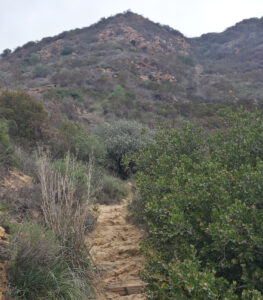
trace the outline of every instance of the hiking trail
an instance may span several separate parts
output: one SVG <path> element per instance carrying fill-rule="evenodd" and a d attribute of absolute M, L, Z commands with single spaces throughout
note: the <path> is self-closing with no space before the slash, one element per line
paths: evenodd
<path fill-rule="evenodd" d="M 4 228 L 0 226 L 0 300 L 4 300 L 5 299 L 5 295 L 7 283 L 7 276 L 5 268 L 7 263 L 6 249 L 5 244 L 7 244 L 7 235 Z"/>
<path fill-rule="evenodd" d="M 143 237 L 143 231 L 132 224 L 128 223 L 126 219 L 127 212 L 127 199 L 123 199 L 120 204 L 110 205 L 98 205 L 98 218 L 94 229 L 87 238 L 87 245 L 90 249 L 90 253 L 95 263 L 100 271 L 100 277 L 94 283 L 95 291 L 97 300 L 144 300 L 143 290 L 146 284 L 139 279 L 138 273 L 142 268 L 144 259 L 139 252 L 139 244 Z M 131 191 L 128 197 L 131 200 Z M 131 183 L 128 188 L 131 190 Z"/>

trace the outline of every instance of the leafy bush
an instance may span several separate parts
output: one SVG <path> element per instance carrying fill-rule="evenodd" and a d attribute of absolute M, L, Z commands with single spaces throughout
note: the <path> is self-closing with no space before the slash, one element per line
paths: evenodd
<path fill-rule="evenodd" d="M 62 55 L 64 56 L 72 54 L 74 50 L 73 47 L 69 46 L 66 46 L 62 49 L 61 54 Z"/>
<path fill-rule="evenodd" d="M 84 282 L 71 270 L 61 254 L 60 247 L 51 231 L 46 231 L 40 226 L 33 223 L 24 223 L 13 236 L 10 242 L 11 252 L 12 256 L 8 264 L 8 273 L 13 295 L 23 299 L 70 299 L 74 300 L 81 299 L 90 299 L 85 294 L 87 291 Z"/>
<path fill-rule="evenodd" d="M 27 143 L 34 144 L 36 141 L 45 139 L 46 133 L 46 127 L 48 127 L 46 122 L 47 114 L 42 104 L 41 104 L 32 98 L 24 92 L 14 92 L 6 91 L 1 94 L 0 99 L 0 117 L 4 118 L 8 120 L 10 125 L 10 135 L 15 137 L 21 141 L 26 141 Z"/>
<path fill-rule="evenodd" d="M 261 282 L 263 277 L 263 244 L 262 233 L 263 227 L 262 182 L 263 160 L 263 120 L 258 113 L 253 114 L 243 111 L 236 113 L 229 112 L 224 116 L 227 127 L 219 131 L 213 136 L 208 136 L 190 124 L 186 124 L 182 131 L 174 130 L 165 130 L 156 136 L 155 142 L 138 156 L 137 188 L 141 195 L 138 215 L 145 220 L 150 236 L 144 245 L 146 264 L 143 276 L 148 283 L 149 299 L 263 299 L 263 291 Z"/>
<path fill-rule="evenodd" d="M 135 121 L 119 120 L 111 123 L 106 123 L 98 127 L 95 132 L 104 142 L 106 146 L 107 154 L 107 159 L 106 163 L 108 168 L 124 178 L 128 176 L 128 174 L 131 169 L 127 171 L 127 170 L 123 165 L 123 160 L 124 156 L 136 151 L 137 151 L 147 145 L 151 140 L 151 135 L 150 131 L 145 128 L 139 123 Z M 132 162 L 133 161 L 129 160 L 128 165 L 132 166 Z"/>
<path fill-rule="evenodd" d="M 105 159 L 106 153 L 105 145 L 102 141 L 102 139 L 88 131 L 88 129 L 78 124 L 70 122 L 64 122 L 59 130 L 58 134 L 52 142 L 52 147 L 54 154 L 58 157 L 64 157 L 67 152 L 71 153 L 79 159 L 85 162 L 88 162 L 91 155 L 93 155 L 97 165 L 102 165 Z"/>
<path fill-rule="evenodd" d="M 122 86 L 118 85 L 116 85 L 113 90 L 111 94 L 110 92 L 109 99 L 113 99 L 124 100 L 126 99 L 126 91 Z"/>
<path fill-rule="evenodd" d="M 103 204 L 108 204 L 106 205 L 112 204 L 119 203 L 122 199 L 128 195 L 128 191 L 124 184 L 120 179 L 110 176 L 104 175 L 102 182 L 102 186 L 100 190 L 96 193 L 96 199 L 98 203 Z"/>
<path fill-rule="evenodd" d="M 13 151 L 10 141 L 10 138 L 8 132 L 8 125 L 6 120 L 0 119 L 0 163 L 5 165 L 9 165 L 13 163 L 14 162 Z"/>
<path fill-rule="evenodd" d="M 162 89 L 162 85 L 160 83 L 153 81 L 149 81 L 148 83 L 147 81 L 146 88 L 148 89 L 156 91 L 161 91 Z"/>
<path fill-rule="evenodd" d="M 189 66 L 193 67 L 195 64 L 193 60 L 193 59 L 188 56 L 178 56 L 179 60 L 186 65 Z"/>
<path fill-rule="evenodd" d="M 40 59 L 40 56 L 36 53 L 31 53 L 29 56 L 24 59 L 25 63 L 29 64 L 30 65 L 37 65 L 35 64 L 39 63 Z"/>
<path fill-rule="evenodd" d="M 0 55 L 4 58 L 7 57 L 11 54 L 12 50 L 7 48 L 8 49 L 3 50 L 2 54 Z"/>
<path fill-rule="evenodd" d="M 63 88 L 58 88 L 54 89 L 50 89 L 45 92 L 44 97 L 45 100 L 61 101 L 71 99 L 75 100 L 79 102 L 83 102 L 84 100 L 80 90 L 73 88 L 67 88 L 69 89 Z"/>
<path fill-rule="evenodd" d="M 53 83 L 61 86 L 62 87 L 66 87 L 70 86 L 71 87 L 75 85 L 79 87 L 83 86 L 85 82 L 85 73 L 81 70 L 75 69 L 77 70 L 70 70 L 65 68 L 63 69 L 53 75 L 52 76 L 52 81 Z"/>
<path fill-rule="evenodd" d="M 37 179 L 36 157 L 36 153 L 27 151 L 20 146 L 16 145 L 13 145 L 15 158 L 16 158 L 16 162 L 17 168 L 23 172 L 25 174 L 32 177 L 34 181 L 36 179 Z"/>
<path fill-rule="evenodd" d="M 52 165 L 55 172 L 59 172 L 62 176 L 69 176 L 72 181 L 74 186 L 73 197 L 77 199 L 79 200 L 77 201 L 85 201 L 87 197 L 88 191 L 88 170 L 86 165 L 78 161 L 77 161 L 73 158 L 69 158 L 67 154 L 66 158 L 62 159 L 55 160 Z"/>
<path fill-rule="evenodd" d="M 46 75 L 49 75 L 51 71 L 49 67 L 44 65 L 37 65 L 33 71 L 33 78 L 44 78 L 48 76 Z"/>

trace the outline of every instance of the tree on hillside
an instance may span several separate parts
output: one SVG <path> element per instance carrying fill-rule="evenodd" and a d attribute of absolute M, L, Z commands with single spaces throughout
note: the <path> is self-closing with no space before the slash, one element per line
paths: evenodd
<path fill-rule="evenodd" d="M 10 135 L 22 141 L 26 141 L 31 144 L 45 137 L 45 132 L 47 113 L 44 108 L 42 104 L 33 99 L 31 96 L 24 92 L 16 92 L 6 91 L 1 94 L 0 99 L 0 117 L 4 118 L 9 121 L 10 125 Z"/>
<path fill-rule="evenodd" d="M 1 55 L 2 57 L 6 57 L 10 54 L 11 54 L 12 51 L 11 50 L 7 48 L 7 49 L 4 50 Z"/>
<path fill-rule="evenodd" d="M 11 163 L 13 159 L 12 157 L 13 151 L 11 144 L 10 139 L 8 132 L 8 123 L 6 120 L 0 119 L 0 163 L 7 165 Z"/>
<path fill-rule="evenodd" d="M 107 156 L 107 167 L 122 177 L 125 178 L 128 174 L 125 166 L 123 166 L 123 159 L 125 155 L 135 152 L 147 145 L 151 140 L 151 132 L 145 128 L 139 123 L 135 121 L 120 120 L 110 123 L 105 123 L 97 128 L 95 132 L 104 142 L 106 146 Z"/>

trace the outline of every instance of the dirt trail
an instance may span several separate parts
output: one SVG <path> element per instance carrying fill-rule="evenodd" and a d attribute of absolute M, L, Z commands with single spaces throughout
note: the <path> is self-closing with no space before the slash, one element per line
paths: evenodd
<path fill-rule="evenodd" d="M 120 204 L 108 206 L 106 205 L 98 205 L 99 214 L 96 225 L 93 231 L 86 241 L 91 248 L 91 254 L 94 260 L 101 272 L 101 278 L 95 284 L 97 300 L 141 300 L 146 299 L 142 293 L 145 285 L 138 277 L 138 271 L 142 268 L 143 260 L 139 253 L 139 243 L 143 237 L 143 231 L 126 221 L 127 210 L 126 207 L 126 200 L 124 199 Z"/>
<path fill-rule="evenodd" d="M 7 263 L 6 250 L 5 244 L 7 243 L 7 235 L 5 232 L 4 228 L 0 226 L 0 300 L 4 300 L 5 299 L 5 295 L 7 282 L 7 275 L 5 269 Z"/>

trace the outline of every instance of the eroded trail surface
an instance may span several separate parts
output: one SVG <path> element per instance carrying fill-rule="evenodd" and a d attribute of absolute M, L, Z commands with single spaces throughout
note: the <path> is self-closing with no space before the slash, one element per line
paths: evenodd
<path fill-rule="evenodd" d="M 91 247 L 91 254 L 94 260 L 101 272 L 101 277 L 95 284 L 97 300 L 109 300 L 113 299 L 128 300 L 140 300 L 145 299 L 143 292 L 145 285 L 138 277 L 138 271 L 142 268 L 143 260 L 139 253 L 139 243 L 142 239 L 143 235 L 143 231 L 131 224 L 127 223 L 125 216 L 127 215 L 126 200 L 123 200 L 120 204 L 111 206 L 103 205 L 98 205 L 99 215 L 95 228 L 88 238 L 88 243 Z"/>
<path fill-rule="evenodd" d="M 7 263 L 6 246 L 5 248 L 7 241 L 7 235 L 5 232 L 4 227 L 3 229 L 0 225 L 0 300 L 2 300 L 6 299 L 5 296 L 7 281 L 7 277 L 5 268 Z"/>

